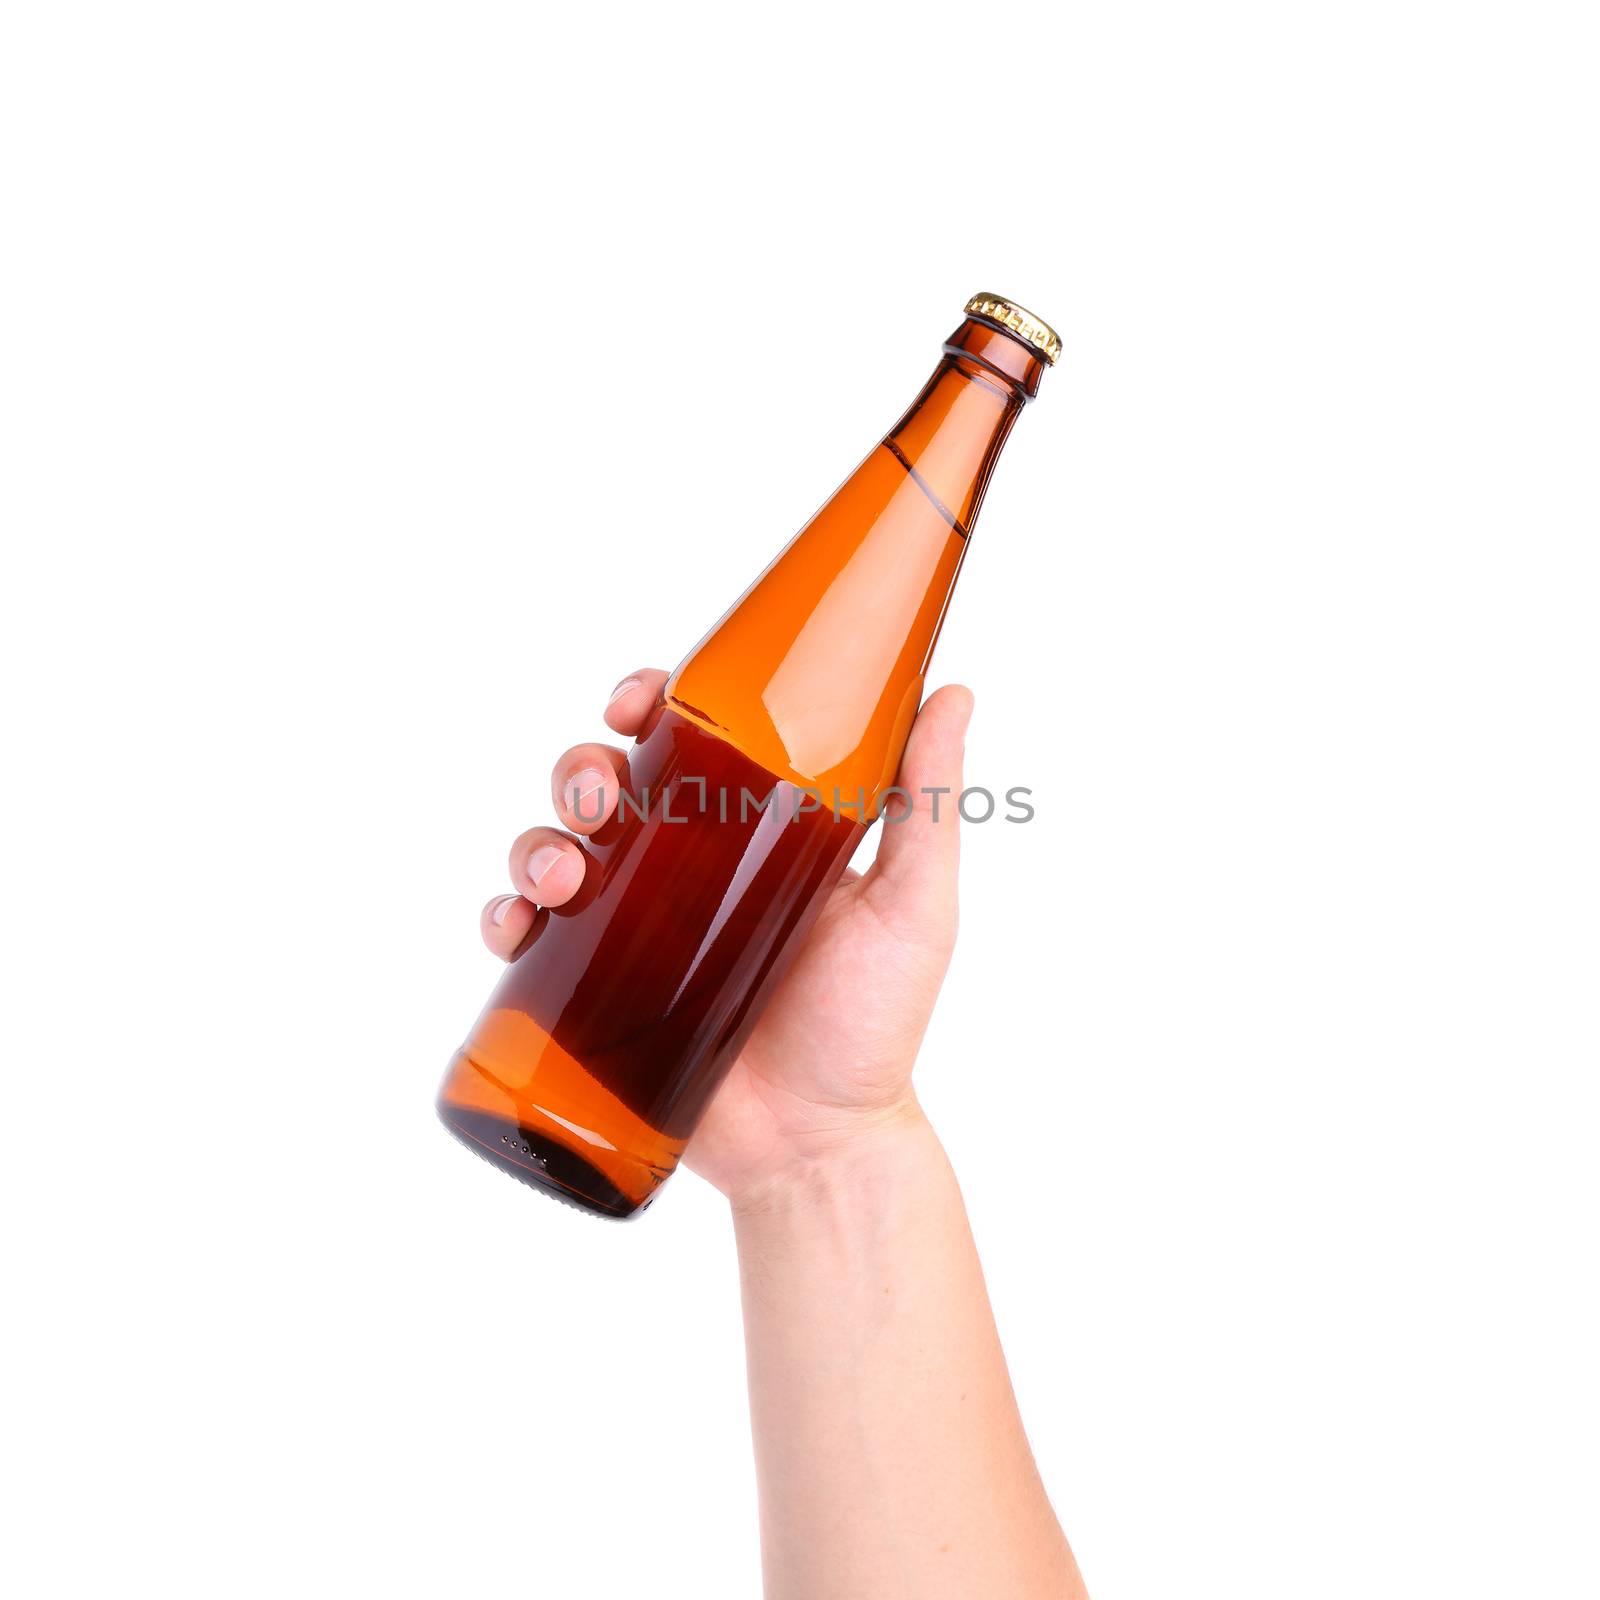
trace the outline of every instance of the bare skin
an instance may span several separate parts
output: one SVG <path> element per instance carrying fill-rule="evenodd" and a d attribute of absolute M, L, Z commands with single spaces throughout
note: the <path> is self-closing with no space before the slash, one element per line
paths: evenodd
<path fill-rule="evenodd" d="M 913 1093 L 911 1071 L 955 943 L 962 750 L 973 699 L 953 685 L 933 693 L 918 713 L 898 781 L 917 798 L 903 820 L 883 826 L 875 863 L 840 882 L 689 1146 L 687 1162 L 730 1199 L 740 1262 L 767 1600 L 940 1600 L 985 1595 L 1023 1600 L 1084 1596 L 1083 1582 L 1040 1482 L 1016 1406 L 959 1190 L 943 1151 Z M 591 833 L 616 809 L 620 749 L 587 743 L 566 751 L 551 774 L 555 813 L 570 832 L 537 826 L 518 837 L 509 855 L 513 889 L 484 907 L 482 937 L 505 960 L 527 934 L 537 905 L 561 905 L 579 888 L 585 864 L 572 836 Z M 604 713 L 616 734 L 638 733 L 667 675 L 645 668 L 622 680 Z"/>

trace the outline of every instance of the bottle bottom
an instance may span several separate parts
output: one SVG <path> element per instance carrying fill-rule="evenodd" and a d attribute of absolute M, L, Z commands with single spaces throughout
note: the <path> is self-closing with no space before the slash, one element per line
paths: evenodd
<path fill-rule="evenodd" d="M 536 1189 L 583 1210 L 612 1219 L 628 1219 L 648 1206 L 659 1183 L 642 1199 L 632 1198 L 588 1161 L 552 1137 L 490 1113 L 455 1106 L 441 1099 L 437 1108 L 442 1122 L 459 1140 L 498 1169 Z"/>
<path fill-rule="evenodd" d="M 631 1110 L 522 1011 L 498 1007 L 485 1014 L 467 1045 L 452 1060 L 436 1106 L 442 1122 L 463 1143 L 512 1177 L 581 1208 L 610 1218 L 627 1218 L 644 1209 L 676 1166 L 684 1141 L 664 1135 Z"/>

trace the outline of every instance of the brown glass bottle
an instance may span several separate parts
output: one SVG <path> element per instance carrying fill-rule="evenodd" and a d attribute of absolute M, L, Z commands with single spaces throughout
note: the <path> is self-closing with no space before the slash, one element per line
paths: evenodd
<path fill-rule="evenodd" d="M 456 1136 L 508 1173 L 601 1215 L 625 1218 L 647 1205 L 668 1174 L 796 948 L 891 786 L 922 693 L 925 673 L 991 472 L 1015 419 L 1060 349 L 1054 333 L 1011 302 L 977 295 L 929 381 L 900 422 L 679 666 L 626 762 L 618 811 L 580 846 L 590 859 L 581 891 L 564 906 L 542 910 L 445 1078 L 437 1109 Z"/>

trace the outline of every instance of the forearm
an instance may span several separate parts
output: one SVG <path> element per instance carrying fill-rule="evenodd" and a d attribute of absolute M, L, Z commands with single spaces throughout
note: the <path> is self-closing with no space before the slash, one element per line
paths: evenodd
<path fill-rule="evenodd" d="M 1082 1594 L 1075 1565 L 1037 1476 L 1010 1385 L 959 1189 L 932 1129 L 918 1116 L 857 1141 L 735 1205 L 768 1600 L 899 1600 L 994 1594 L 1018 1600 Z"/>

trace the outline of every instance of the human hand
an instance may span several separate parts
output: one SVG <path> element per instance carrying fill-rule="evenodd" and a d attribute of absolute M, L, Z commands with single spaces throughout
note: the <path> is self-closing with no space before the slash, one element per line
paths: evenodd
<path fill-rule="evenodd" d="M 835 887 L 688 1146 L 685 1161 L 739 1205 L 755 1204 L 774 1187 L 920 1118 L 910 1073 L 953 949 L 957 920 L 957 874 L 964 737 L 972 708 L 971 693 L 949 685 L 930 696 L 916 716 L 897 781 L 913 800 L 892 799 L 886 810 L 876 860 L 864 874 L 849 870 Z M 593 834 L 616 810 L 623 750 L 590 742 L 565 751 L 552 770 L 552 792 L 557 815 L 570 833 L 535 826 L 514 841 L 509 862 L 515 893 L 491 901 L 481 917 L 484 941 L 501 959 L 510 959 L 532 927 L 536 906 L 560 906 L 578 892 L 586 862 L 573 836 Z M 661 694 L 667 674 L 646 668 L 622 680 L 605 711 L 605 722 L 618 734 L 638 734 Z"/>

